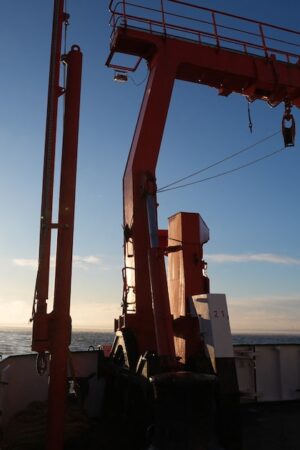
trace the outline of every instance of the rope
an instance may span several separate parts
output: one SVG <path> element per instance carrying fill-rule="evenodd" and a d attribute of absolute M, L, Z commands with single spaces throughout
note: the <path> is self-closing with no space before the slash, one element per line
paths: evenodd
<path fill-rule="evenodd" d="M 248 99 L 248 109 L 247 107 L 248 111 L 248 124 L 250 132 L 252 133 L 253 129 L 253 125 L 251 115 L 250 105 L 250 101 Z"/>
<path fill-rule="evenodd" d="M 136 87 L 141 86 L 143 84 L 144 84 L 148 77 L 148 70 L 145 76 L 141 81 L 137 82 L 134 78 L 135 77 L 129 76 L 129 78 Z"/>

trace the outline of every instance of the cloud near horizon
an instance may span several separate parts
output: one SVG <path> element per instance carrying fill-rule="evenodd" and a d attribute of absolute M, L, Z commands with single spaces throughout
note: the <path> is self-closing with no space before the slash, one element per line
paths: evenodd
<path fill-rule="evenodd" d="M 300 265 L 300 259 L 292 257 L 287 256 L 283 256 L 270 253 L 250 253 L 246 254 L 207 254 L 206 259 L 211 262 L 220 263 L 237 263 L 258 262 L 269 263 L 273 264 L 294 265 Z"/>
<path fill-rule="evenodd" d="M 300 333 L 300 311 L 299 307 L 300 301 L 300 294 L 295 293 L 286 295 L 269 295 L 227 298 L 231 325 L 232 330 L 236 332 L 241 331 L 251 331 L 284 332 L 288 331 L 292 333 Z"/>
<path fill-rule="evenodd" d="M 286 295 L 288 296 L 281 295 L 237 297 L 227 297 L 231 329 L 234 332 L 271 332 L 276 333 L 289 331 L 291 333 L 300 333 L 300 294 Z M 85 301 L 81 303 L 72 302 L 71 307 L 71 315 L 74 328 L 95 329 L 101 330 L 106 329 L 112 330 L 114 319 L 120 314 L 121 310 L 120 304 L 112 301 L 102 301 Z M 28 294 L 25 301 L 18 295 L 13 298 L 6 300 L 0 297 L 0 326 L 27 326 L 31 311 L 31 302 Z"/>
<path fill-rule="evenodd" d="M 73 255 L 73 262 L 74 268 L 78 268 L 86 270 L 91 266 L 97 266 L 101 265 L 101 259 L 99 256 L 91 255 L 85 256 Z M 16 258 L 12 260 L 14 265 L 21 267 L 25 267 L 37 269 L 38 265 L 38 259 L 22 258 Z M 55 258 L 52 256 L 50 259 L 50 264 L 51 268 L 55 267 Z"/>
<path fill-rule="evenodd" d="M 218 253 L 214 254 L 206 254 L 205 258 L 210 262 L 221 264 L 226 263 L 239 263 L 258 262 L 274 264 L 291 265 L 300 265 L 300 258 L 279 255 L 271 253 L 255 253 L 235 254 Z M 90 266 L 98 266 L 102 264 L 102 260 L 99 256 L 93 255 L 82 256 L 78 255 L 73 255 L 73 261 L 74 267 L 86 269 Z M 38 259 L 22 258 L 16 258 L 12 260 L 13 264 L 17 266 L 33 268 L 37 269 L 38 265 Z M 51 267 L 55 267 L 55 259 L 52 255 L 50 262 Z"/>
<path fill-rule="evenodd" d="M 121 308 L 119 303 L 109 302 L 84 302 L 81 304 L 71 303 L 71 309 L 72 323 L 74 328 L 96 329 L 100 331 L 104 329 L 109 329 L 113 332 L 114 320 L 121 313 Z M 17 297 L 8 301 L 0 297 L 0 328 L 3 326 L 24 326 L 30 328 L 29 320 L 31 313 L 31 301 L 27 299 L 23 300 Z"/>

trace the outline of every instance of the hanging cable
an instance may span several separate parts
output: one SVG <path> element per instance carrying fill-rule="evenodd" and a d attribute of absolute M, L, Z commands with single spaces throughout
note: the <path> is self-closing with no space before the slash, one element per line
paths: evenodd
<path fill-rule="evenodd" d="M 248 100 L 247 99 L 248 109 L 247 107 L 248 113 L 248 124 L 250 132 L 251 134 L 253 130 L 253 125 L 251 115 L 250 105 L 250 101 Z"/>
<path fill-rule="evenodd" d="M 162 187 L 158 190 L 158 192 L 166 189 L 185 180 L 190 178 L 218 165 L 239 155 L 270 139 L 281 132 L 282 131 L 277 131 L 273 133 L 258 141 L 253 144 L 242 149 L 212 164 L 188 175 L 172 182 Z"/>
<path fill-rule="evenodd" d="M 220 173 L 212 176 L 208 177 L 192 182 L 177 186 L 174 186 L 169 188 L 163 189 L 159 189 L 157 192 L 161 193 L 181 188 L 200 183 L 232 173 L 252 165 L 258 162 L 273 156 L 285 150 L 285 146 L 275 151 L 261 157 L 249 162 L 237 167 Z"/>
<path fill-rule="evenodd" d="M 146 75 L 141 81 L 137 82 L 134 78 L 135 77 L 129 76 L 129 78 L 136 87 L 141 86 L 143 84 L 144 84 L 148 77 L 148 70 L 146 74 Z"/>

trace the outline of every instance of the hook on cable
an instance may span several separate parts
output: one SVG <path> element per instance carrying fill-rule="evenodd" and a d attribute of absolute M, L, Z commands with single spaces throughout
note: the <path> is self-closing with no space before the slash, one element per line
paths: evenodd
<path fill-rule="evenodd" d="M 253 125 L 251 115 L 250 105 L 250 101 L 251 100 L 247 99 L 248 107 L 248 124 L 250 132 L 252 133 L 253 129 Z"/>

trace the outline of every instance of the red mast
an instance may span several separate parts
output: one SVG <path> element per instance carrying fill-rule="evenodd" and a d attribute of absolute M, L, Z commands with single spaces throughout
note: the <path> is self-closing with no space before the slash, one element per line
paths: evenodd
<path fill-rule="evenodd" d="M 49 352 L 50 368 L 48 400 L 47 450 L 62 450 L 64 446 L 64 428 L 67 386 L 68 357 L 71 334 L 70 303 L 72 268 L 73 240 L 77 158 L 82 60 L 82 54 L 78 46 L 73 46 L 68 54 L 63 56 L 63 61 L 67 68 L 67 76 L 65 89 L 59 86 L 60 75 L 62 31 L 63 23 L 67 21 L 68 16 L 64 11 L 64 0 L 54 0 L 54 6 L 47 112 L 44 163 L 39 256 L 39 263 L 35 293 L 35 302 L 33 310 L 33 329 L 32 350 L 38 351 L 37 367 L 40 374 L 44 373 L 47 360 L 45 352 Z M 56 142 L 58 99 L 61 94 L 65 94 L 65 104 L 61 168 L 58 223 L 53 223 L 52 219 Z M 49 273 L 50 265 L 51 233 L 53 229 L 57 229 L 57 245 L 53 311 L 49 315 L 47 311 L 47 301 L 49 294 Z"/>
<path fill-rule="evenodd" d="M 58 102 L 59 96 L 63 93 L 63 89 L 59 83 L 60 76 L 61 54 L 62 30 L 65 17 L 63 0 L 55 0 L 54 4 L 51 48 L 49 75 L 48 96 L 45 138 L 44 162 L 41 213 L 41 219 L 38 268 L 35 291 L 35 303 L 33 313 L 33 331 L 32 350 L 40 353 L 48 349 L 47 308 L 47 300 L 49 296 L 49 277 L 50 261 L 52 221 L 53 195 L 55 163 L 57 123 Z"/>
<path fill-rule="evenodd" d="M 72 270 L 73 241 L 74 221 L 76 178 L 78 137 L 82 55 L 78 46 L 72 46 L 71 51 L 64 57 L 68 68 L 66 90 L 63 140 L 61 170 L 57 243 L 54 300 L 53 312 L 49 315 L 50 322 L 49 347 L 51 356 L 50 363 L 50 375 L 48 397 L 48 427 L 47 450 L 63 450 L 64 438 L 64 427 L 65 407 L 67 391 L 67 380 L 69 347 L 71 339 L 71 328 L 70 305 Z"/>

